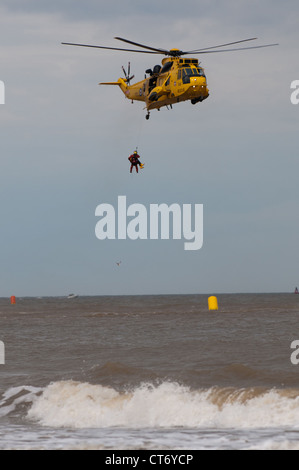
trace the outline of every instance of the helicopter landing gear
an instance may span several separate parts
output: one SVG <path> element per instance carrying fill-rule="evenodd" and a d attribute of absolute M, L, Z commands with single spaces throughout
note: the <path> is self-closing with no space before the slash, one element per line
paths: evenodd
<path fill-rule="evenodd" d="M 148 119 L 149 121 L 150 116 L 150 112 L 148 112 L 145 117 L 147 121 Z"/>

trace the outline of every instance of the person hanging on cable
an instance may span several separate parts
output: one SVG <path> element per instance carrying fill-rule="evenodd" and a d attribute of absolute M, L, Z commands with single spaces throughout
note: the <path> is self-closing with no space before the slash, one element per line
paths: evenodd
<path fill-rule="evenodd" d="M 144 165 L 139 161 L 140 157 L 138 154 L 137 150 L 135 150 L 133 154 L 128 157 L 129 162 L 130 160 L 131 165 L 130 169 L 130 173 L 132 173 L 133 167 L 135 167 L 137 174 L 138 172 L 138 164 L 142 169 Z"/>

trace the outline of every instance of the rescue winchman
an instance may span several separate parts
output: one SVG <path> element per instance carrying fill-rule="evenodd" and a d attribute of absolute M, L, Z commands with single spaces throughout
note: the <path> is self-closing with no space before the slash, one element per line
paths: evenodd
<path fill-rule="evenodd" d="M 132 173 L 133 167 L 135 167 L 137 174 L 138 172 L 138 164 L 142 169 L 144 165 L 140 162 L 140 157 L 138 154 L 137 150 L 135 150 L 133 154 L 128 157 L 129 162 L 130 160 L 131 165 L 130 169 L 130 173 Z"/>

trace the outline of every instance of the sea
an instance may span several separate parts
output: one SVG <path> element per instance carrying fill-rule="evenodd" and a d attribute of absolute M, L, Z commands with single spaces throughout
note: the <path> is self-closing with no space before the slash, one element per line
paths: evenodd
<path fill-rule="evenodd" d="M 157 455 L 173 454 L 184 456 L 199 450 L 299 450 L 299 296 L 292 293 L 270 294 L 217 294 L 218 310 L 209 310 L 209 295 L 89 296 L 17 298 L 13 305 L 10 298 L 0 298 L 0 450 L 101 450 L 117 456 L 117 452 L 147 451 Z"/>

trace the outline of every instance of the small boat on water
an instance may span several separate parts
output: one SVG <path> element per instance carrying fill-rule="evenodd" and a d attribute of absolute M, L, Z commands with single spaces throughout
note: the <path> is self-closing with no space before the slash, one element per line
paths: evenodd
<path fill-rule="evenodd" d="M 67 298 L 69 299 L 73 299 L 78 297 L 78 295 L 74 294 L 69 294 Z"/>

